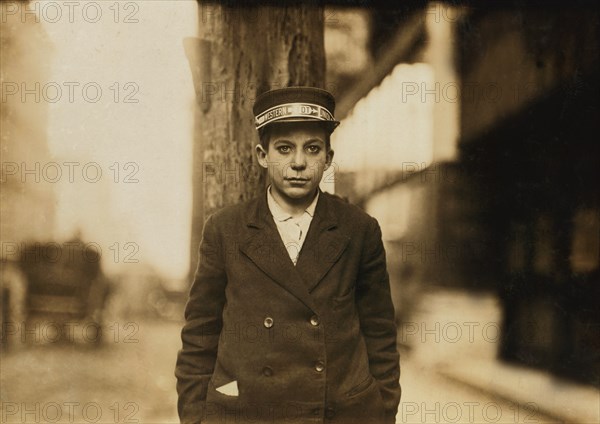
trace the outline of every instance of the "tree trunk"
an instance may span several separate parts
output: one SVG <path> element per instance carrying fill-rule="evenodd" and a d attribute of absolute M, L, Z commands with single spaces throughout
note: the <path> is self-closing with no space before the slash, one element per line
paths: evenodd
<path fill-rule="evenodd" d="M 191 248 L 191 273 L 195 267 L 202 228 L 206 218 L 220 208 L 249 199 L 261 193 L 265 186 L 266 175 L 258 165 L 254 151 L 259 139 L 253 123 L 252 106 L 257 95 L 269 89 L 289 86 L 306 85 L 324 87 L 325 70 L 323 9 L 317 6 L 271 7 L 266 6 L 248 7 L 232 7 L 199 1 L 199 38 L 186 39 L 184 43 L 192 71 L 197 100 L 193 160 L 193 214 Z"/>

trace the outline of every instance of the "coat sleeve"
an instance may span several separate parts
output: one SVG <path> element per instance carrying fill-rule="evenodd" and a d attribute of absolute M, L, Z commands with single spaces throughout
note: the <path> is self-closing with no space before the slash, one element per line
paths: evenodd
<path fill-rule="evenodd" d="M 371 218 L 361 259 L 361 267 L 356 289 L 356 299 L 362 333 L 366 343 L 369 360 L 370 371 L 379 384 L 386 411 L 386 423 L 394 423 L 401 395 L 401 390 L 399 382 L 400 373 L 399 356 L 396 343 L 397 333 L 394 308 L 391 298 L 389 279 L 386 266 L 386 260 L 381 231 L 379 225 L 375 219 Z"/>
<path fill-rule="evenodd" d="M 182 347 L 178 354 L 175 372 L 177 380 L 178 404 L 178 411 L 181 423 L 186 424 L 199 423 L 206 407 L 206 399 L 208 384 L 214 370 L 217 354 L 218 343 L 222 325 L 222 314 L 225 301 L 225 289 L 227 281 L 219 242 L 213 221 L 211 216 L 205 224 L 199 250 L 199 259 L 193 283 L 191 287 L 188 301 L 185 308 L 185 323 L 181 333 Z"/>

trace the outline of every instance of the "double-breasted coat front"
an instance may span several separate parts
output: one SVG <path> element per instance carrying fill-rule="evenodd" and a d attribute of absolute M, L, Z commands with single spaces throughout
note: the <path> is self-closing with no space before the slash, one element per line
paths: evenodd
<path fill-rule="evenodd" d="M 179 414 L 182 423 L 280 423 L 393 423 L 400 399 L 399 360 L 396 344 L 396 329 L 380 228 L 376 220 L 358 208 L 333 195 L 321 191 L 310 227 L 295 267 L 291 261 L 268 209 L 265 192 L 263 196 L 243 204 L 225 208 L 211 216 L 206 222 L 199 251 L 199 261 L 186 309 L 182 338 L 183 346 L 178 355 L 176 369 Z"/>

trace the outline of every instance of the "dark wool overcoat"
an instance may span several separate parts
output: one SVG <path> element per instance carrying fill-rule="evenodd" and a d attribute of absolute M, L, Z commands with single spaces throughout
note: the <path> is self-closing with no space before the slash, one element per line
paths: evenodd
<path fill-rule="evenodd" d="M 314 215 L 296 266 L 291 261 L 268 208 L 266 193 L 261 197 L 239 205 L 222 209 L 207 219 L 199 251 L 199 261 L 186 309 L 182 338 L 183 346 L 178 355 L 176 369 L 179 414 L 182 423 L 393 423 L 400 400 L 399 359 L 396 343 L 396 328 L 380 228 L 376 220 L 358 208 L 333 195 L 321 191 Z M 216 390 L 228 384 L 233 390 Z"/>

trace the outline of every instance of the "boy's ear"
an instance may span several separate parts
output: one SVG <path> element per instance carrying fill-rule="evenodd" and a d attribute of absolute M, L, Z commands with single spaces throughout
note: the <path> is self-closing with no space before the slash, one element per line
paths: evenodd
<path fill-rule="evenodd" d="M 325 165 L 324 170 L 327 170 L 330 166 L 332 163 L 334 155 L 334 151 L 331 149 L 330 148 L 327 152 L 326 157 L 326 161 Z"/>
<path fill-rule="evenodd" d="M 268 168 L 267 153 L 263 146 L 260 144 L 255 145 L 255 149 L 257 156 L 258 161 L 260 165 L 264 168 Z"/>

